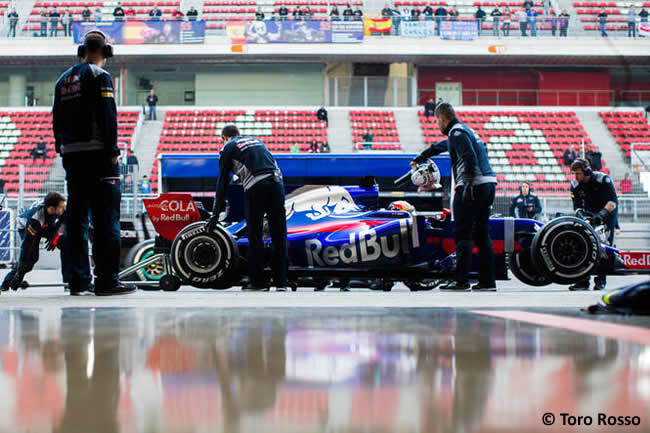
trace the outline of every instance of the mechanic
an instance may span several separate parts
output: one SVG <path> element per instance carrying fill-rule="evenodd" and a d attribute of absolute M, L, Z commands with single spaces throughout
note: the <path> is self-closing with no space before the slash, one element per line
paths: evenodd
<path fill-rule="evenodd" d="M 510 209 L 510 217 L 536 219 L 542 211 L 542 207 L 539 198 L 531 192 L 531 185 L 527 182 L 522 182 L 519 188 L 520 194 L 514 197 L 511 202 Z"/>
<path fill-rule="evenodd" d="M 489 235 L 489 218 L 491 207 L 495 197 L 496 177 L 488 161 L 486 146 L 475 132 L 459 120 L 452 105 L 442 101 L 436 108 L 435 114 L 439 130 L 449 138 L 430 146 L 411 162 L 411 166 L 425 161 L 429 157 L 448 151 L 450 154 L 453 174 L 456 185 L 453 201 L 454 229 L 456 244 L 456 275 L 454 281 L 439 289 L 444 290 L 470 291 L 469 274 L 471 266 L 473 239 L 477 244 L 480 263 L 479 282 L 470 289 L 484 291 L 496 291 L 494 256 L 492 242 Z"/>
<path fill-rule="evenodd" d="M 89 215 L 92 214 L 93 226 L 93 257 L 95 265 L 95 295 L 102 296 L 126 294 L 134 292 L 135 288 L 122 285 L 118 277 L 120 262 L 120 205 L 121 197 L 118 158 L 120 153 L 117 143 L 117 115 L 111 75 L 103 69 L 107 59 L 113 56 L 113 49 L 102 32 L 94 30 L 85 34 L 83 45 L 78 47 L 77 56 L 84 60 L 66 71 L 56 82 L 53 109 L 53 128 L 56 152 L 61 155 L 66 175 L 68 198 L 66 233 L 66 249 L 70 261 L 70 295 L 85 294 L 90 287 L 90 266 L 88 252 L 88 237 Z"/>
<path fill-rule="evenodd" d="M 50 251 L 59 246 L 59 240 L 63 230 L 63 215 L 66 209 L 66 201 L 60 193 L 50 192 L 45 196 L 44 200 L 35 202 L 17 218 L 18 233 L 22 242 L 19 259 L 5 277 L 1 286 L 1 291 L 6 291 L 10 288 L 15 289 L 28 287 L 23 279 L 28 272 L 32 270 L 39 258 L 39 243 L 41 238 L 47 238 L 46 248 Z M 66 281 L 67 261 L 65 255 L 61 250 L 62 273 L 64 282 Z"/>
<path fill-rule="evenodd" d="M 574 210 L 582 209 L 595 214 L 590 221 L 591 225 L 595 226 L 603 224 L 607 226 L 609 233 L 608 241 L 610 246 L 613 245 L 618 218 L 618 199 L 614 184 L 609 176 L 597 171 L 593 171 L 588 161 L 579 157 L 571 164 L 571 169 L 575 178 L 571 183 L 570 187 Z M 594 280 L 593 290 L 603 290 L 606 286 L 606 274 L 599 274 Z M 569 290 L 589 290 L 589 276 L 583 280 L 569 286 Z"/>
<path fill-rule="evenodd" d="M 225 197 L 231 171 L 236 174 L 244 189 L 245 203 L 245 215 L 249 245 L 248 251 L 249 273 L 249 284 L 242 290 L 261 291 L 269 291 L 268 285 L 264 275 L 264 251 L 263 236 L 264 214 L 268 216 L 268 224 L 272 242 L 272 265 L 274 284 L 277 291 L 286 291 L 287 277 L 287 232 L 285 206 L 285 194 L 281 171 L 272 155 L 259 138 L 241 135 L 236 125 L 225 125 L 221 134 L 225 145 L 220 153 L 219 172 L 213 214 L 208 223 L 207 230 L 212 231 L 218 223 L 219 214 L 225 210 Z"/>

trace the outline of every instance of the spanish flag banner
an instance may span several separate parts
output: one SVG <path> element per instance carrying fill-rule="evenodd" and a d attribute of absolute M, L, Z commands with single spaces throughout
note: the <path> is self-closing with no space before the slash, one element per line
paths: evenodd
<path fill-rule="evenodd" d="M 391 18 L 364 18 L 364 34 L 369 36 L 372 32 L 377 33 L 386 33 L 390 32 L 392 27 L 392 23 Z"/>

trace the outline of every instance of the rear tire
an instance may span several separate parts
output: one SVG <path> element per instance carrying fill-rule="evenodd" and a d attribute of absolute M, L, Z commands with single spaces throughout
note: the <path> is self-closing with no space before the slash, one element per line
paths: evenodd
<path fill-rule="evenodd" d="M 132 266 L 140 262 L 145 260 L 154 254 L 154 247 L 155 241 L 151 239 L 150 240 L 146 240 L 135 245 L 129 250 L 125 262 L 126 267 Z M 165 274 L 165 268 L 163 262 L 161 260 L 138 270 L 128 278 L 133 281 L 160 281 Z"/>
<path fill-rule="evenodd" d="M 179 232 L 172 244 L 170 255 L 170 261 L 177 275 L 186 283 L 198 288 L 227 289 L 240 279 L 237 270 L 239 255 L 236 243 L 231 234 L 221 226 L 217 226 L 212 232 L 207 232 L 205 228 L 206 222 L 197 222 L 189 225 Z"/>
<path fill-rule="evenodd" d="M 601 255 L 601 246 L 598 237 L 589 224 L 582 220 L 574 217 L 560 217 L 546 224 L 535 236 L 532 241 L 531 250 L 532 259 L 551 281 L 560 284 L 571 284 L 588 277 L 597 266 Z"/>
<path fill-rule="evenodd" d="M 544 271 L 538 269 L 533 262 L 531 256 L 530 249 L 526 249 L 512 253 L 509 258 L 509 266 L 511 271 L 516 278 L 525 284 L 538 287 L 545 286 L 552 283 L 552 281 Z"/>

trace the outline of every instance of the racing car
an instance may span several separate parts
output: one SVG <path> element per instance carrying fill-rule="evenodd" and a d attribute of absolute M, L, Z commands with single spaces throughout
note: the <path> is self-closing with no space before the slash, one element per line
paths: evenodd
<path fill-rule="evenodd" d="M 454 275 L 455 266 L 454 222 L 449 211 L 420 213 L 407 202 L 397 200 L 384 209 L 378 206 L 379 191 L 376 185 L 365 182 L 359 186 L 303 186 L 287 196 L 286 203 L 289 279 L 291 288 L 312 287 L 320 289 L 329 284 L 343 288 L 354 286 L 390 290 L 395 282 L 402 282 L 413 291 L 430 289 Z M 210 215 L 195 202 L 190 194 L 166 193 L 154 199 L 144 199 L 145 206 L 158 235 L 155 240 L 136 245 L 129 256 L 131 266 L 120 275 L 138 273 L 141 280 L 154 271 L 157 280 L 143 283 L 168 290 L 177 290 L 183 283 L 199 288 L 223 289 L 246 284 L 248 244 L 245 221 L 219 226 L 208 233 L 205 222 Z M 496 279 L 508 279 L 508 267 L 523 284 L 542 286 L 552 283 L 570 284 L 595 273 L 622 274 L 650 271 L 650 253 L 620 251 L 606 244 L 607 234 L 605 226 L 592 227 L 587 212 L 579 212 L 574 216 L 563 216 L 544 224 L 535 220 L 516 218 L 491 218 L 488 225 L 495 253 Z M 433 160 L 414 168 L 395 183 L 411 180 L 425 190 L 438 186 L 439 172 Z M 474 248 L 471 275 L 477 278 L 479 261 Z M 271 255 L 270 240 L 267 233 L 265 244 L 267 255 Z"/>

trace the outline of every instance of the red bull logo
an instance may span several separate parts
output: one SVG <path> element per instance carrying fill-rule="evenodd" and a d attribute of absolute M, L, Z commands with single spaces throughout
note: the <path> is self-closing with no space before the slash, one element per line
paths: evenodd
<path fill-rule="evenodd" d="M 397 257 L 400 253 L 407 253 L 409 249 L 409 241 L 408 220 L 404 219 L 399 221 L 400 227 L 399 233 L 378 236 L 376 230 L 372 229 L 350 233 L 349 242 L 338 246 L 331 245 L 324 247 L 320 239 L 310 239 L 305 242 L 305 250 L 309 266 L 336 266 L 340 264 L 348 264 L 375 262 L 383 258 L 390 259 Z"/>
<path fill-rule="evenodd" d="M 626 268 L 631 269 L 650 269 L 650 252 L 621 252 L 621 256 L 624 264 Z"/>

